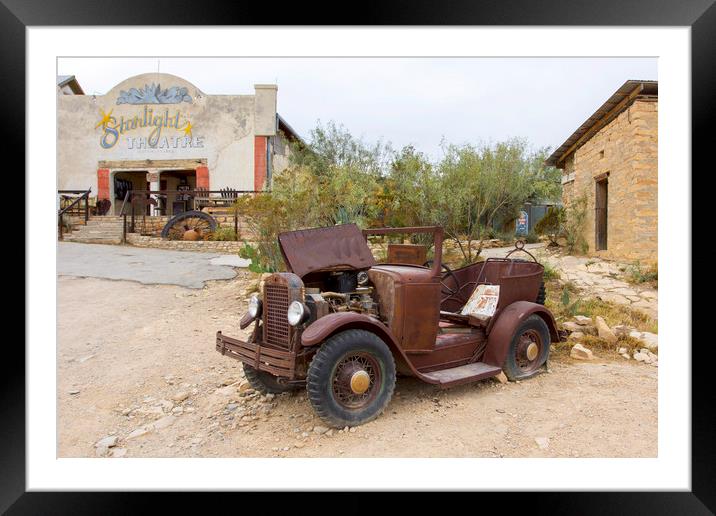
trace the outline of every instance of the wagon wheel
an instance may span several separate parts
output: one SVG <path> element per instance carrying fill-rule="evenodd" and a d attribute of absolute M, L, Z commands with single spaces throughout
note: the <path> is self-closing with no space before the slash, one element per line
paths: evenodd
<path fill-rule="evenodd" d="M 216 220 L 209 215 L 203 212 L 193 210 L 178 214 L 171 218 L 164 227 L 161 234 L 162 237 L 172 240 L 202 240 L 215 231 L 217 226 Z"/>

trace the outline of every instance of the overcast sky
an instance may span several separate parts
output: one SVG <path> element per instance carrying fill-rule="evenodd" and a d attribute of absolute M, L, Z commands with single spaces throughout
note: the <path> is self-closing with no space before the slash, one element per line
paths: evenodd
<path fill-rule="evenodd" d="M 158 71 L 181 76 L 208 94 L 252 94 L 255 83 L 274 83 L 278 85 L 278 112 L 305 140 L 318 121 L 336 121 L 367 142 L 388 141 L 396 148 L 411 144 L 434 159 L 441 158 L 440 142 L 444 138 L 451 143 L 493 142 L 516 136 L 527 138 L 532 146 L 556 148 L 628 79 L 657 80 L 657 58 L 163 58 L 159 61 L 155 58 L 64 58 L 58 60 L 58 75 L 75 75 L 86 94 L 104 94 L 119 82 L 133 75 Z"/>

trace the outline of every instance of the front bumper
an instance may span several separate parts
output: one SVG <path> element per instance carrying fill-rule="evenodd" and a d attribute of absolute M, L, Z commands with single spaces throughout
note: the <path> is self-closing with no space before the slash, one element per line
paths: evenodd
<path fill-rule="evenodd" d="M 245 342 L 222 334 L 219 330 L 216 335 L 216 351 L 224 355 L 229 356 L 242 362 L 258 370 L 267 372 L 275 376 L 293 379 L 295 375 L 296 355 L 292 352 L 278 349 L 257 343 Z"/>

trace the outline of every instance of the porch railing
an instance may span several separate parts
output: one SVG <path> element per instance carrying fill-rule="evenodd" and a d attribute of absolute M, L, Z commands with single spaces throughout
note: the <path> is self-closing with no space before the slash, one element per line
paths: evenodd
<path fill-rule="evenodd" d="M 160 215 L 166 215 L 168 201 L 170 195 L 183 197 L 178 201 L 186 201 L 184 211 L 197 210 L 226 207 L 233 207 L 241 196 L 248 195 L 254 195 L 262 193 L 261 191 L 245 190 L 236 190 L 228 188 L 219 190 L 198 189 L 188 190 L 128 190 L 124 197 L 119 214 L 123 219 L 123 243 L 126 243 L 126 233 L 136 233 L 136 220 L 140 213 L 145 224 L 147 206 L 155 206 Z M 238 218 L 236 209 L 233 210 L 235 240 L 238 240 Z"/>
<path fill-rule="evenodd" d="M 68 201 L 74 198 L 72 202 L 64 207 L 61 207 L 58 211 L 58 217 L 59 239 L 62 240 L 64 232 L 63 215 L 74 213 L 78 215 L 83 215 L 85 223 L 86 224 L 89 218 L 89 196 L 91 192 L 91 187 L 85 191 L 83 190 L 58 190 L 58 195 L 60 196 L 61 204 L 63 200 Z M 84 207 L 82 207 L 82 201 L 84 201 Z"/>

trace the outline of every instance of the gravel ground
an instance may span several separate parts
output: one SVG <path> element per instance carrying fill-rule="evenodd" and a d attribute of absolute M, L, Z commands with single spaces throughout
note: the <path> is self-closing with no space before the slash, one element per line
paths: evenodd
<path fill-rule="evenodd" d="M 237 383 L 244 377 L 239 363 L 214 351 L 214 333 L 220 329 L 230 335 L 246 335 L 238 329 L 238 319 L 245 309 L 243 290 L 254 275 L 242 270 L 229 281 L 210 281 L 201 289 L 65 276 L 58 277 L 58 456 L 67 457 L 501 457 L 657 457 L 657 368 L 626 361 L 550 362 L 550 372 L 523 382 L 503 385 L 491 380 L 442 391 L 411 378 L 398 378 L 394 399 L 380 418 L 359 428 L 324 433 L 323 423 L 315 416 L 303 391 L 270 398 L 238 392 Z M 108 437 L 98 448 L 95 444 Z"/>

